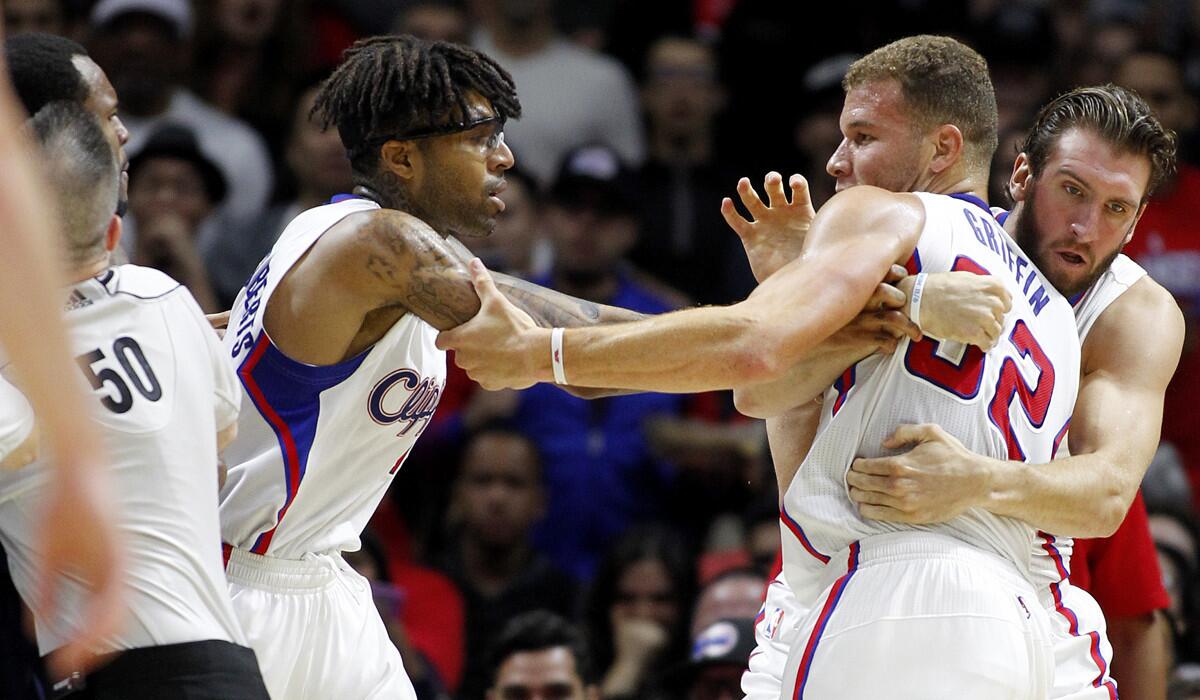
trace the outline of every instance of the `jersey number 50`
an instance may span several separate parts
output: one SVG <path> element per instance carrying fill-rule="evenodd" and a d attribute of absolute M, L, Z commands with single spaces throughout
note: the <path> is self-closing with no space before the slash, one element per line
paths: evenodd
<path fill-rule="evenodd" d="M 105 395 L 101 397 L 101 404 L 114 413 L 125 413 L 132 408 L 134 400 L 130 384 L 147 400 L 154 402 L 162 398 L 162 388 L 141 347 L 133 338 L 124 336 L 114 340 L 112 352 L 124 374 L 111 367 L 103 367 L 96 371 L 94 365 L 107 357 L 102 350 L 97 349 L 76 357 L 77 362 L 94 389 L 100 389 L 106 384 L 111 384 L 117 396 Z"/>

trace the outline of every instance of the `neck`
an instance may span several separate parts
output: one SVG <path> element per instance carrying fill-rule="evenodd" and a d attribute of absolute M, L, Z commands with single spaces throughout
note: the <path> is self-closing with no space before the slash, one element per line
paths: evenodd
<path fill-rule="evenodd" d="M 97 276 L 110 266 L 111 258 L 110 253 L 106 251 L 103 255 L 91 262 L 82 264 L 71 269 L 68 275 L 68 280 L 70 284 L 75 284 Z"/>
<path fill-rule="evenodd" d="M 394 192 L 388 193 L 385 188 L 371 185 L 360 184 L 354 186 L 352 193 L 370 200 L 378 204 L 383 208 L 400 210 L 404 210 L 404 197 L 398 193 Z"/>
<path fill-rule="evenodd" d="M 493 40 L 500 51 L 506 54 L 514 56 L 522 56 L 535 53 L 545 48 L 553 39 L 555 35 L 552 21 L 536 21 L 526 26 L 516 26 L 498 19 L 491 27 Z"/>
<path fill-rule="evenodd" d="M 705 128 L 697 132 L 687 134 L 669 133 L 663 130 L 657 130 L 651 137 L 650 149 L 653 160 L 667 165 L 696 165 L 709 162 L 712 157 L 712 146 L 709 129 Z"/>
<path fill-rule="evenodd" d="M 967 173 L 960 171 L 951 170 L 931 175 L 919 182 L 910 191 L 949 194 L 955 194 L 966 193 L 975 195 L 984 201 L 988 202 L 987 179 L 986 174 Z"/>
<path fill-rule="evenodd" d="M 468 577 L 472 581 L 481 589 L 495 591 L 501 589 L 519 573 L 529 559 L 530 547 L 522 541 L 509 548 L 489 547 L 469 536 L 464 536 L 462 540 L 462 555 L 464 567 Z"/>
<path fill-rule="evenodd" d="M 303 189 L 298 193 L 295 201 L 302 211 L 327 203 L 333 195 L 326 193 L 321 193 L 310 190 Z M 371 197 L 367 197 L 374 201 L 378 201 Z M 359 194 L 356 190 L 353 194 Z M 367 195 L 359 195 L 364 197 Z"/>

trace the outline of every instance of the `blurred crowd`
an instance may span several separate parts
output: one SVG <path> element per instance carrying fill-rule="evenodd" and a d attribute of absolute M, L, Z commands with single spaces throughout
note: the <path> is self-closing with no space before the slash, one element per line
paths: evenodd
<path fill-rule="evenodd" d="M 805 174 L 817 206 L 834 193 L 826 162 L 840 141 L 841 77 L 857 55 L 915 32 L 957 35 L 988 57 L 1000 107 L 1000 143 L 993 169 L 991 204 L 1007 206 L 1006 185 L 1019 142 L 1037 107 L 1066 87 L 1112 81 L 1138 91 L 1182 141 L 1180 169 L 1151 203 L 1126 251 L 1175 295 L 1189 323 L 1183 358 L 1166 398 L 1162 445 L 1142 487 L 1163 582 L 1174 652 L 1173 697 L 1200 697 L 1200 416 L 1194 404 L 1200 392 L 1200 221 L 1191 208 L 1200 201 L 1200 3 L 1193 0 L 864 0 L 834 26 L 815 23 L 810 4 L 767 0 L 125 0 L 5 0 L 7 32 L 44 31 L 83 42 L 117 90 L 131 158 L 126 248 L 131 262 L 161 269 L 185 283 L 208 312 L 226 309 L 288 220 L 354 186 L 337 132 L 322 132 L 309 117 L 316 87 L 355 38 L 394 31 L 472 44 L 496 58 L 515 78 L 525 116 L 505 129 L 518 166 L 508 173 L 504 215 L 493 237 L 463 241 L 490 266 L 581 298 L 650 313 L 742 299 L 755 285 L 739 243 L 718 212 L 741 175 L 758 182 L 767 170 Z M 737 678 L 753 643 L 750 628 L 779 549 L 777 494 L 761 423 L 738 416 L 727 393 L 680 396 L 643 394 L 584 401 L 545 384 L 520 392 L 486 392 L 453 367 L 435 418 L 393 485 L 351 563 L 375 583 L 377 601 L 422 698 L 478 700 L 505 675 L 507 652 L 528 654 L 561 647 L 575 680 L 606 698 L 738 698 Z M 1130 572 L 1120 559 L 1091 566 L 1093 584 L 1119 590 Z M 1147 613 L 1118 594 L 1109 615 Z"/>

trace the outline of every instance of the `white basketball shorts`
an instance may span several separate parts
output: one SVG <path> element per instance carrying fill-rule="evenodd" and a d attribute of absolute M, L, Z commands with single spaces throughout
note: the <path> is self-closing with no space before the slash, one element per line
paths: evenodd
<path fill-rule="evenodd" d="M 251 646 L 256 653 L 269 693 L 274 700 L 330 700 L 334 698 L 417 700 L 413 687 L 404 670 L 399 652 L 390 640 L 372 598 L 369 582 L 352 569 L 338 553 L 310 554 L 300 561 L 260 556 L 236 548 L 231 550 L 226 569 L 234 609 Z"/>
<path fill-rule="evenodd" d="M 942 535 L 912 531 L 874 536 L 853 544 L 830 562 L 823 593 L 798 628 L 783 677 L 783 698 L 790 700 L 865 700 L 885 697 L 894 700 L 1042 700 L 1048 698 L 1054 675 L 1049 621 L 1032 585 L 1005 559 Z"/>

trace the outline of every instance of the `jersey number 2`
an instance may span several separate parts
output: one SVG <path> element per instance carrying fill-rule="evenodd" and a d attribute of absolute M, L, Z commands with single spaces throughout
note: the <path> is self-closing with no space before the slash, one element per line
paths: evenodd
<path fill-rule="evenodd" d="M 1039 372 L 1035 385 L 1030 388 L 1013 357 L 1003 357 L 995 392 L 988 408 L 989 418 L 1004 436 L 1009 459 L 1025 461 L 1025 452 L 1019 442 L 1010 417 L 1010 408 L 1014 398 L 1018 399 L 1032 427 L 1040 429 L 1046 418 L 1055 383 L 1055 373 L 1053 365 L 1024 320 L 1017 320 L 1008 340 L 1019 354 L 1032 362 Z M 910 345 L 905 358 L 905 367 L 910 374 L 963 399 L 973 399 L 978 392 L 987 357 L 978 347 L 968 346 L 959 361 L 955 362 L 938 355 L 939 343 L 927 338 Z M 964 270 L 986 275 L 988 271 L 968 258 L 960 256 L 951 268 L 956 271 Z"/>
<path fill-rule="evenodd" d="M 111 384 L 116 393 L 115 399 L 112 395 L 101 396 L 101 404 L 114 413 L 125 413 L 132 408 L 134 399 L 130 388 L 131 384 L 145 399 L 154 402 L 162 398 L 162 388 L 156 375 L 150 366 L 140 345 L 132 338 L 123 336 L 114 341 L 112 351 L 114 356 L 124 372 L 124 376 L 111 367 L 103 367 L 96 371 L 93 366 L 107 357 L 99 348 L 75 358 L 94 389 L 100 389 L 106 384 Z"/>

